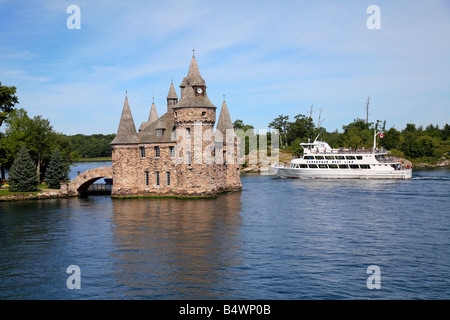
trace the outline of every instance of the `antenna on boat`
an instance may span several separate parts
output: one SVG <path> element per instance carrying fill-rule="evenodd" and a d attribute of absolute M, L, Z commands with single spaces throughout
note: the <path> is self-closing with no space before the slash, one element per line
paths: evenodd
<path fill-rule="evenodd" d="M 315 143 L 319 137 L 321 133 L 320 131 L 319 133 L 316 137 L 314 141 Z"/>
<path fill-rule="evenodd" d="M 377 135 L 381 132 L 377 132 L 378 123 L 382 121 L 378 120 L 377 120 L 374 131 L 374 138 L 373 151 L 375 154 L 376 146 L 376 139 Z"/>

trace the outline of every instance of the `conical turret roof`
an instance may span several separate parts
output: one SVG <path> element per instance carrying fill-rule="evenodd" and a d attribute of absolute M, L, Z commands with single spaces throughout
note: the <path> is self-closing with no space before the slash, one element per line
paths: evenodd
<path fill-rule="evenodd" d="M 193 55 L 187 76 L 185 77 L 180 85 L 181 88 L 185 88 L 182 91 L 182 95 L 179 101 L 173 108 L 192 107 L 200 107 L 217 108 L 209 99 L 205 91 L 202 95 L 196 95 L 194 91 L 194 86 L 200 86 L 206 88 L 205 81 L 201 76 L 195 57 Z"/>
<path fill-rule="evenodd" d="M 156 107 L 154 102 L 152 102 L 151 108 L 148 120 L 148 123 L 151 123 L 157 120 L 158 118 Z"/>
<path fill-rule="evenodd" d="M 167 99 L 178 99 L 178 97 L 176 93 L 175 89 L 173 85 L 173 83 L 171 83 L 168 95 L 167 94 Z"/>
<path fill-rule="evenodd" d="M 137 143 L 139 141 L 131 111 L 128 101 L 127 96 L 124 103 L 120 121 L 119 124 L 117 134 L 115 138 L 110 144 L 130 144 Z"/>
<path fill-rule="evenodd" d="M 227 106 L 226 101 L 224 100 L 222 105 L 221 110 L 217 124 L 217 129 L 221 131 L 223 136 L 225 137 L 227 129 L 233 129 L 233 125 Z"/>
<path fill-rule="evenodd" d="M 191 61 L 191 62 L 188 73 L 186 77 L 190 81 L 190 85 L 192 86 L 197 85 L 205 85 L 205 81 L 202 77 L 199 70 L 195 55 L 193 55 Z"/>

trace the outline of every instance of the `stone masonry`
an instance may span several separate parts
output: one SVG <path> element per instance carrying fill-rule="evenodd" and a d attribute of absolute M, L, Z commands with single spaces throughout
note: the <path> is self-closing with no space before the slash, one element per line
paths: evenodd
<path fill-rule="evenodd" d="M 172 83 L 167 98 L 167 112 L 158 118 L 153 102 L 148 121 L 141 124 L 137 132 L 127 97 L 125 100 L 116 137 L 111 143 L 113 151 L 112 155 L 113 197 L 142 196 L 159 196 L 198 197 L 213 196 L 221 192 L 241 190 L 239 155 L 239 140 L 235 135 L 226 102 L 223 102 L 216 130 L 214 126 L 216 121 L 216 107 L 209 99 L 206 92 L 206 84 L 200 74 L 196 60 L 193 55 L 188 73 L 180 85 L 181 96 L 179 101 Z"/>

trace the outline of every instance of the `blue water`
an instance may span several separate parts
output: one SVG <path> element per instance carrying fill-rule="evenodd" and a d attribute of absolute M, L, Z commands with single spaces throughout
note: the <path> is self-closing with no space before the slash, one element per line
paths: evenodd
<path fill-rule="evenodd" d="M 243 191 L 222 195 L 216 199 L 202 200 L 146 199 L 113 200 L 108 196 L 16 202 L 0 202 L 0 299 L 288 299 L 450 299 L 450 169 L 414 171 L 413 179 L 404 181 L 372 181 L 286 180 L 270 176 L 248 175 L 242 177 Z M 68 265 L 79 265 L 81 289 L 69 290 L 66 285 Z M 380 268 L 380 289 L 368 289 L 366 268 L 374 264 Z"/>

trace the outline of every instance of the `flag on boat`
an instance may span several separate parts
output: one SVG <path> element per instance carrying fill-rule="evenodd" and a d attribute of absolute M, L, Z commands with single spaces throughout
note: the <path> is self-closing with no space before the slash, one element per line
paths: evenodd
<path fill-rule="evenodd" d="M 380 138 L 384 138 L 384 134 L 380 132 L 379 135 Z"/>

